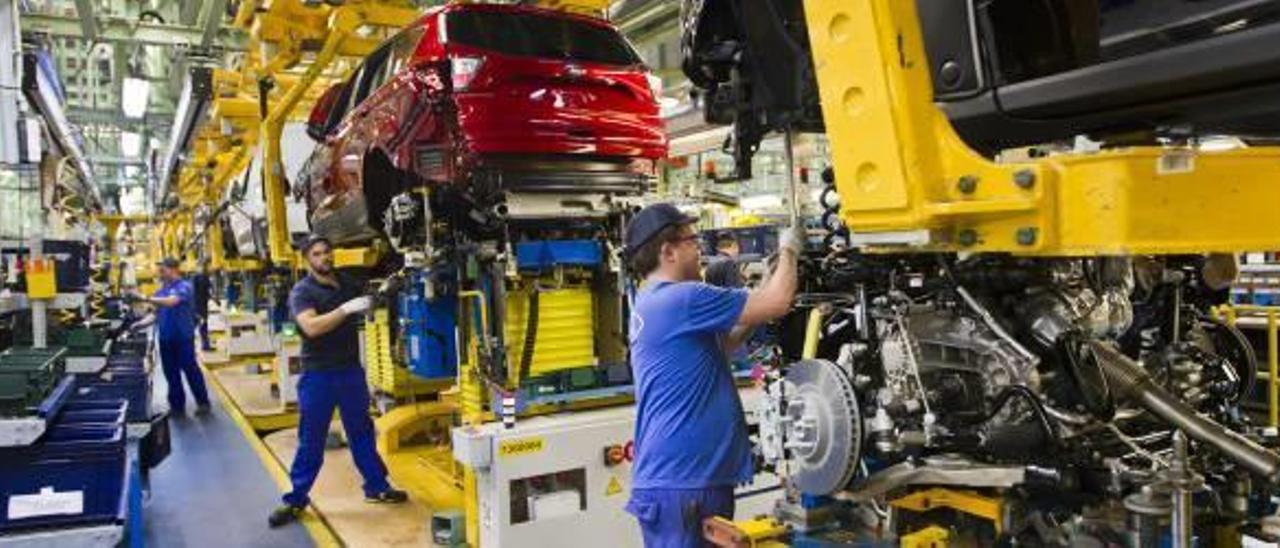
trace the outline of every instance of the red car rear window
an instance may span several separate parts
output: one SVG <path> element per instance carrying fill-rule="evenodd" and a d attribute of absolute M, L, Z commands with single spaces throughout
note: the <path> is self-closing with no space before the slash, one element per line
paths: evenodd
<path fill-rule="evenodd" d="M 567 18 L 532 14 L 490 11 L 457 11 L 449 14 L 447 20 L 448 41 L 511 55 L 550 58 L 617 65 L 633 65 L 641 62 L 634 51 L 618 33 L 611 29 Z"/>

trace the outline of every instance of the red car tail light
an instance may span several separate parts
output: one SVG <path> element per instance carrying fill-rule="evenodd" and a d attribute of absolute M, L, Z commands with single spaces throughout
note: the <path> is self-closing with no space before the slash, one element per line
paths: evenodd
<path fill-rule="evenodd" d="M 461 56 L 450 58 L 451 67 L 452 86 L 454 90 L 459 91 L 466 90 L 477 74 L 483 64 L 483 59 L 478 57 L 469 57 Z"/>

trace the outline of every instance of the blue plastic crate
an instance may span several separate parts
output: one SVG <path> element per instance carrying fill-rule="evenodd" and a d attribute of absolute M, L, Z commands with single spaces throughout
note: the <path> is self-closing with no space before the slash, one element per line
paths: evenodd
<path fill-rule="evenodd" d="M 122 409 L 127 405 L 127 402 L 122 400 L 103 400 L 99 401 L 72 401 L 65 404 L 62 409 L 68 411 L 94 411 Z"/>
<path fill-rule="evenodd" d="M 55 421 L 54 426 L 91 424 L 100 425 L 124 425 L 127 417 L 128 404 L 127 400 L 102 400 L 98 401 L 83 401 L 71 402 L 65 406 Z"/>
<path fill-rule="evenodd" d="M 127 400 L 128 406 L 125 419 L 130 423 L 150 421 L 150 397 L 149 380 L 145 372 L 135 372 L 123 373 L 116 371 L 110 375 L 94 376 L 84 376 L 79 379 L 75 393 L 70 400 L 74 402 L 84 401 Z"/>
<path fill-rule="evenodd" d="M 118 356 L 131 355 L 140 356 L 145 354 L 150 344 L 150 338 L 147 332 L 144 331 L 140 332 L 130 332 L 111 341 L 109 352 L 110 356 Z"/>
<path fill-rule="evenodd" d="M 141 369 L 144 367 L 144 357 L 140 356 L 112 356 L 107 359 L 106 368 L 118 368 Z"/>
<path fill-rule="evenodd" d="M 125 428 L 119 424 L 97 424 L 83 423 L 81 424 L 59 424 L 47 431 L 35 447 L 47 457 L 68 458 L 74 459 L 89 454 L 104 454 L 113 455 L 122 448 L 127 436 Z"/>
<path fill-rule="evenodd" d="M 558 266 L 596 266 L 601 263 L 602 255 L 600 244 L 594 240 L 548 240 L 540 241 L 520 242 L 516 244 L 515 250 L 518 268 L 524 270 L 543 270 Z"/>
<path fill-rule="evenodd" d="M 48 433 L 57 441 L 44 441 L 21 449 L 0 452 L 0 506 L 9 512 L 0 512 L 0 534 L 42 528 L 93 525 L 124 522 L 127 505 L 127 464 L 124 428 L 110 429 L 67 429 Z M 79 511 L 66 507 L 59 513 L 10 518 L 18 505 L 14 497 L 39 495 L 45 490 L 65 494 L 79 493 Z"/>

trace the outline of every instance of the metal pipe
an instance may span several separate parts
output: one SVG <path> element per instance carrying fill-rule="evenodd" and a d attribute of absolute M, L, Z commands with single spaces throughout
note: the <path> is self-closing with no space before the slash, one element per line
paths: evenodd
<path fill-rule="evenodd" d="M 1093 340 L 1090 344 L 1110 384 L 1120 395 L 1129 397 L 1162 419 L 1179 428 L 1191 437 L 1214 447 L 1252 472 L 1263 476 L 1272 482 L 1280 481 L 1280 456 L 1273 452 L 1211 420 L 1205 418 L 1157 384 L 1143 368 L 1109 344 Z"/>
<path fill-rule="evenodd" d="M 47 318 L 48 302 L 44 299 L 30 299 L 30 305 L 32 316 L 32 324 L 33 348 L 42 349 L 47 348 Z M 28 272 L 38 262 L 43 263 L 43 239 L 42 230 L 38 228 L 31 240 L 28 265 Z"/>
<path fill-rule="evenodd" d="M 1192 546 L 1192 492 L 1185 483 L 1191 472 L 1188 468 L 1187 457 L 1188 445 L 1186 437 L 1181 431 L 1176 431 L 1173 438 L 1174 455 L 1170 472 L 1174 476 L 1172 497 L 1173 507 L 1171 523 L 1171 548 L 1188 548 Z"/>
<path fill-rule="evenodd" d="M 1269 425 L 1272 429 L 1280 427 L 1280 334 L 1278 334 L 1277 315 L 1276 310 L 1267 310 L 1268 369 L 1269 374 L 1268 383 L 1268 397 Z"/>
<path fill-rule="evenodd" d="M 794 133 L 789 130 L 784 133 L 784 156 L 787 173 L 787 181 L 790 200 L 790 226 L 796 228 L 802 227 L 801 216 L 800 198 L 795 167 L 793 147 Z"/>

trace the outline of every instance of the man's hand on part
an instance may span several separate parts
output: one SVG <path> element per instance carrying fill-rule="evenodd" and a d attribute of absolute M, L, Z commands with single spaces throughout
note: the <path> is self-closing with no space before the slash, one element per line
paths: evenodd
<path fill-rule="evenodd" d="M 803 227 L 789 227 L 782 230 L 779 234 L 779 252 L 790 250 L 794 256 L 798 257 L 803 251 L 805 247 L 805 231 Z"/>
<path fill-rule="evenodd" d="M 339 307 L 346 315 L 362 314 L 370 309 L 372 302 L 371 296 L 361 296 L 342 303 Z"/>

